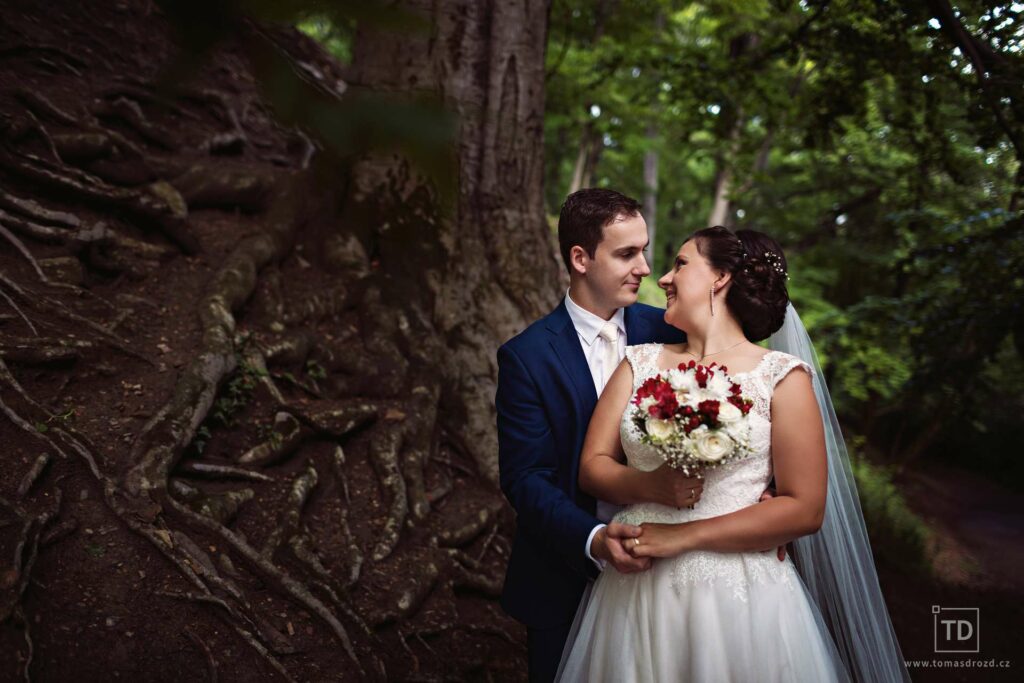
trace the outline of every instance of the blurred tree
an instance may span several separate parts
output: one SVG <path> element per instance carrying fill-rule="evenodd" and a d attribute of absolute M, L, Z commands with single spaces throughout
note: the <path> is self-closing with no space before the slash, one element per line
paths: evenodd
<path fill-rule="evenodd" d="M 703 2 L 624 0 L 600 15 L 590 3 L 557 2 L 552 17 L 547 125 L 547 205 L 557 207 L 567 187 L 570 158 L 563 143 L 585 127 L 600 131 L 602 149 L 592 182 L 643 196 L 642 163 L 652 144 L 647 135 L 652 117 L 658 129 L 659 195 L 654 271 L 658 273 L 683 237 L 709 221 L 764 230 L 780 239 L 790 260 L 791 292 L 814 334 L 847 426 L 865 432 L 873 445 L 900 462 L 944 454 L 961 461 L 981 444 L 986 455 L 970 462 L 990 471 L 1024 472 L 1010 445 L 1022 435 L 1021 288 L 1024 281 L 1024 247 L 1020 217 L 1022 108 L 1024 5 L 1014 2 L 875 3 L 864 0 Z M 603 30 L 597 40 L 591 38 L 599 17 Z M 660 29 L 652 19 L 666 17 Z"/>

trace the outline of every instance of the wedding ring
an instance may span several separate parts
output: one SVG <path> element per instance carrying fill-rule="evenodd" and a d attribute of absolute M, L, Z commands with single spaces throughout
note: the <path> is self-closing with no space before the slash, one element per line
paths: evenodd
<path fill-rule="evenodd" d="M 634 538 L 633 541 L 634 539 L 635 546 L 639 546 L 641 544 L 639 538 Z"/>
<path fill-rule="evenodd" d="M 692 500 L 695 496 L 695 489 L 690 489 L 690 494 L 689 496 Z"/>

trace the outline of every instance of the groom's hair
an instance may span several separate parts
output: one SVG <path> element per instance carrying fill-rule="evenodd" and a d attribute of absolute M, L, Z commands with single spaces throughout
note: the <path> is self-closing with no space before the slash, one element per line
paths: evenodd
<path fill-rule="evenodd" d="M 592 259 L 595 255 L 597 246 L 603 238 L 603 227 L 621 217 L 632 217 L 640 214 L 641 205 L 638 201 L 614 190 L 599 188 L 588 188 L 579 190 L 569 195 L 561 207 L 558 225 L 558 235 L 560 251 L 566 268 L 571 274 L 570 252 L 573 246 L 581 246 Z"/>

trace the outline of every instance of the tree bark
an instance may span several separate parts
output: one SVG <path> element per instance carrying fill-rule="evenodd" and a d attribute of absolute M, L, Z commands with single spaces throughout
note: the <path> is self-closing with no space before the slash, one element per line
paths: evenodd
<path fill-rule="evenodd" d="M 653 253 L 656 234 L 657 201 L 658 183 L 658 168 L 659 156 L 655 144 L 658 134 L 657 127 L 651 122 L 646 129 L 646 135 L 648 142 L 648 147 L 644 154 L 643 163 L 644 194 L 643 199 L 643 214 L 647 225 L 648 245 L 645 251 L 645 257 L 649 265 L 653 268 Z"/>
<path fill-rule="evenodd" d="M 419 35 L 360 30 L 353 46 L 353 83 L 356 87 L 415 94 L 439 94 L 460 119 L 455 155 L 458 193 L 449 212 L 440 211 L 437 197 L 405 160 L 377 155 L 358 164 L 348 215 L 371 219 L 370 251 L 381 259 L 382 304 L 408 319 L 422 336 L 434 340 L 418 360 L 423 371 L 437 373 L 441 380 L 440 419 L 444 430 L 476 463 L 482 474 L 495 481 L 497 474 L 497 446 L 493 398 L 496 386 L 495 348 L 554 305 L 563 284 L 555 244 L 544 217 L 542 187 L 543 149 L 544 57 L 549 4 L 525 0 L 476 2 L 467 0 L 411 0 L 401 5 L 427 21 L 430 30 Z"/>

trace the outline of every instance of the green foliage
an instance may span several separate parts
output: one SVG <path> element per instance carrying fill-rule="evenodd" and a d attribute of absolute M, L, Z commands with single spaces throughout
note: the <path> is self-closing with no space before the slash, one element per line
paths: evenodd
<path fill-rule="evenodd" d="M 315 360 L 307 360 L 306 367 L 306 373 L 312 378 L 316 380 L 321 379 L 325 379 L 327 375 L 326 369 L 319 363 Z"/>
<path fill-rule="evenodd" d="M 894 484 L 891 470 L 873 464 L 863 457 L 853 457 L 851 463 L 865 520 L 875 553 L 879 560 L 895 567 L 917 573 L 928 573 L 931 566 L 930 562 L 931 532 L 925 523 L 910 510 L 898 487 Z"/>
<path fill-rule="evenodd" d="M 596 139 L 591 185 L 610 186 L 637 197 L 644 195 L 642 159 L 649 148 L 658 151 L 659 167 L 654 275 L 662 273 L 683 238 L 708 221 L 717 177 L 731 173 L 729 224 L 768 232 L 783 244 L 789 263 L 791 297 L 809 328 L 847 430 L 865 432 L 876 451 L 895 461 L 937 456 L 990 472 L 1013 468 L 1011 435 L 1021 436 L 1024 387 L 1024 221 L 1021 211 L 1024 146 L 1024 51 L 1024 10 L 1013 2 L 957 3 L 957 14 L 940 22 L 929 8 L 943 3 L 878 3 L 867 0 L 702 2 L 666 0 L 622 0 L 618 2 L 555 2 L 549 41 L 546 186 L 548 207 L 557 207 L 567 191 L 582 150 Z M 957 36 L 967 35 L 989 74 L 983 81 Z M 664 300 L 651 281 L 641 288 L 641 300 L 657 304 Z"/>
<path fill-rule="evenodd" d="M 235 425 L 235 419 L 240 411 L 251 402 L 253 391 L 257 385 L 261 376 L 266 376 L 266 372 L 253 366 L 240 356 L 237 356 L 237 367 L 227 381 L 225 390 L 219 394 L 212 407 L 208 418 L 215 425 L 226 427 L 231 427 Z"/>
<path fill-rule="evenodd" d="M 444 205 L 450 203 L 455 190 L 452 147 L 455 135 L 455 121 L 437 97 L 413 97 L 345 88 L 341 93 L 334 75 L 314 79 L 265 33 L 245 28 L 248 18 L 267 25 L 295 26 L 324 45 L 336 58 L 348 62 L 352 55 L 357 26 L 369 30 L 421 32 L 430 30 L 423 18 L 393 4 L 347 0 L 328 2 L 321 0 L 159 0 L 162 11 L 179 34 L 179 53 L 159 77 L 162 88 L 170 93 L 199 71 L 212 51 L 227 41 L 235 41 L 250 63 L 265 101 L 270 104 L 278 121 L 313 133 L 323 145 L 326 159 L 345 167 L 355 158 L 372 151 L 398 152 L 416 165 L 435 186 Z"/>
<path fill-rule="evenodd" d="M 269 442 L 271 448 L 275 450 L 279 448 L 283 442 L 283 437 L 279 432 L 275 430 L 273 422 L 260 422 L 257 429 L 257 434 L 260 439 L 265 442 Z"/>

